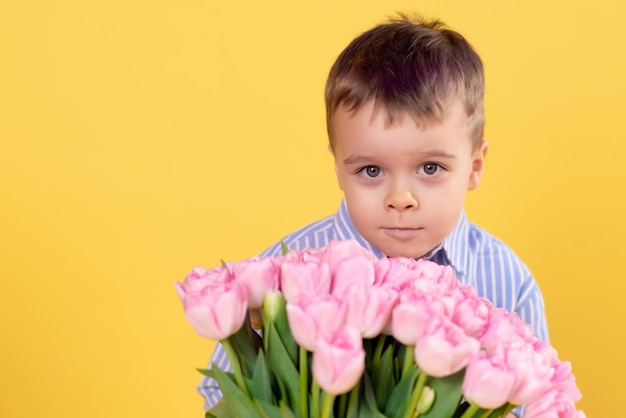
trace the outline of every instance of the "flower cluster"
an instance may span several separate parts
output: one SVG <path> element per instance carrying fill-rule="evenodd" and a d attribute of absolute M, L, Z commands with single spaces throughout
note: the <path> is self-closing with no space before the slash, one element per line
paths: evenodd
<path fill-rule="evenodd" d="M 202 372 L 218 380 L 225 398 L 207 416 L 254 415 L 307 417 L 312 416 L 443 417 L 504 416 L 515 407 L 525 405 L 523 417 L 585 417 L 574 405 L 581 397 L 568 362 L 560 362 L 555 351 L 548 343 L 539 341 L 517 315 L 495 307 L 486 299 L 478 297 L 474 289 L 460 284 L 451 268 L 427 261 L 402 258 L 377 258 L 354 241 L 333 241 L 326 248 L 285 251 L 282 256 L 263 258 L 257 257 L 207 270 L 196 267 L 177 287 L 188 321 L 202 337 L 222 341 L 234 371 L 229 375 L 215 367 Z M 263 337 L 250 330 L 248 311 L 263 308 Z"/>

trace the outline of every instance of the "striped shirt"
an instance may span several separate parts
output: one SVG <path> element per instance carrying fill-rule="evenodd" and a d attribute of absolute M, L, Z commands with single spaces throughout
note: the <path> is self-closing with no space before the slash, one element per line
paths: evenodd
<path fill-rule="evenodd" d="M 508 246 L 492 235 L 467 220 L 463 212 L 457 224 L 439 247 L 432 254 L 429 259 L 441 265 L 450 265 L 454 268 L 458 280 L 463 284 L 474 286 L 479 296 L 487 298 L 496 306 L 518 314 L 521 319 L 531 325 L 536 336 L 543 341 L 548 341 L 548 333 L 542 294 L 530 271 Z M 385 257 L 383 253 L 368 242 L 357 232 L 349 217 L 345 199 L 336 213 L 313 223 L 281 239 L 289 249 L 317 248 L 329 244 L 332 239 L 342 240 L 353 239 L 372 252 L 379 258 Z M 215 380 L 204 376 L 198 387 L 198 391 L 205 398 L 205 409 L 209 409 L 219 401 L 221 393 Z M 217 344 L 209 365 L 214 363 L 223 370 L 232 371 L 222 345 Z M 279 241 L 263 252 L 260 256 L 275 256 L 281 254 L 281 246 Z"/>

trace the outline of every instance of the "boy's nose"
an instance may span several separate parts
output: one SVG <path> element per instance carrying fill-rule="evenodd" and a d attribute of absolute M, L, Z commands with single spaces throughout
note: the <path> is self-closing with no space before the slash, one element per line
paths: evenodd
<path fill-rule="evenodd" d="M 385 203 L 386 208 L 398 210 L 402 211 L 407 210 L 414 210 L 418 208 L 418 202 L 415 196 L 408 190 L 397 191 L 393 191 L 388 194 Z"/>

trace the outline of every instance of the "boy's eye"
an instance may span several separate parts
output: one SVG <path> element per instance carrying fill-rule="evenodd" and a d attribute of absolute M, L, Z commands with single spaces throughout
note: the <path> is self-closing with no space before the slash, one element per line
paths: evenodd
<path fill-rule="evenodd" d="M 369 177 L 370 177 L 374 178 L 379 176 L 381 172 L 380 168 L 376 166 L 367 166 L 363 168 L 360 171 L 364 173 Z"/>
<path fill-rule="evenodd" d="M 420 170 L 426 175 L 431 176 L 437 173 L 441 168 L 438 164 L 434 163 L 427 163 L 421 166 Z"/>

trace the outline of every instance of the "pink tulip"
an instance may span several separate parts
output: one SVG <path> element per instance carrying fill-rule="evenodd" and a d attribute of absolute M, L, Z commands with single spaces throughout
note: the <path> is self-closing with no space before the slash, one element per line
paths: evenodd
<path fill-rule="evenodd" d="M 338 395 L 350 391 L 360 379 L 365 369 L 365 355 L 360 334 L 357 329 L 348 326 L 340 328 L 328 339 L 321 339 L 318 343 L 312 359 L 312 374 L 314 379 L 323 390 L 332 395 Z"/>
<path fill-rule="evenodd" d="M 184 307 L 187 321 L 191 324 L 199 335 L 206 338 L 217 340 L 222 340 L 237 332 L 243 324 L 247 314 L 247 296 L 245 288 L 239 283 L 233 280 L 222 282 L 198 279 L 194 276 L 188 276 L 184 283 L 176 283 L 176 287 Z M 205 287 L 201 286 L 204 281 Z"/>
<path fill-rule="evenodd" d="M 539 341 L 532 333 L 528 325 L 522 322 L 516 314 L 510 314 L 505 310 L 501 308 L 494 308 L 490 314 L 485 328 L 483 333 L 479 339 L 481 344 L 488 352 L 493 353 L 499 350 L 508 349 L 512 344 L 519 345 L 533 344 Z"/>
<path fill-rule="evenodd" d="M 324 262 L 329 265 L 331 272 L 335 272 L 340 263 L 346 259 L 357 258 L 364 258 L 372 262 L 377 261 L 376 257 L 369 251 L 363 247 L 357 242 L 354 240 L 332 240 L 326 247 L 326 251 L 324 255 Z"/>
<path fill-rule="evenodd" d="M 574 376 L 571 372 L 571 362 L 562 362 L 555 366 L 555 372 L 551 382 L 553 384 L 553 388 L 557 389 L 561 393 L 570 398 L 573 402 L 577 402 L 583 397 L 575 382 Z"/>
<path fill-rule="evenodd" d="M 329 268 L 327 264 L 311 261 L 298 260 L 293 262 L 284 261 L 281 265 L 281 289 L 287 301 L 291 301 L 300 293 L 308 294 L 329 293 L 331 284 L 331 276 Z"/>
<path fill-rule="evenodd" d="M 551 418 L 572 417 L 576 416 L 572 414 L 568 415 L 561 415 L 558 410 L 563 408 L 556 406 L 559 402 L 558 397 L 559 395 L 557 391 L 549 391 L 540 398 L 525 407 L 522 417 L 525 418 Z"/>
<path fill-rule="evenodd" d="M 410 283 L 418 277 L 418 273 L 410 269 L 410 265 L 416 262 L 414 259 L 404 258 L 403 257 L 389 258 L 385 257 L 377 261 L 375 265 L 375 284 L 394 288 L 401 290 L 408 286 Z"/>
<path fill-rule="evenodd" d="M 441 266 L 442 268 L 441 275 L 436 279 L 439 285 L 444 291 L 449 292 L 454 292 L 462 287 L 461 283 L 457 280 L 455 271 L 451 266 L 447 265 L 448 266 Z"/>
<path fill-rule="evenodd" d="M 331 293 L 340 298 L 344 290 L 352 283 L 359 283 L 366 286 L 371 285 L 374 281 L 374 264 L 376 260 L 373 254 L 353 240 L 332 240 L 330 244 L 326 246 L 326 249 L 322 263 L 328 266 L 331 276 Z"/>
<path fill-rule="evenodd" d="M 433 319 L 444 315 L 446 309 L 440 300 L 435 299 L 429 294 L 417 291 L 416 289 L 408 287 L 401 292 L 397 303 L 393 309 L 391 316 L 390 327 L 384 330 L 384 333 L 393 335 L 394 338 L 403 344 L 411 346 L 415 344 L 428 325 Z"/>
<path fill-rule="evenodd" d="M 286 304 L 286 310 L 290 328 L 294 339 L 299 345 L 310 351 L 315 351 L 318 341 L 325 338 L 329 338 L 339 327 L 343 326 L 343 315 L 341 312 L 341 302 L 330 294 L 300 294 Z"/>
<path fill-rule="evenodd" d="M 557 352 L 548 342 L 542 341 L 537 341 L 533 346 L 534 350 L 543 357 L 545 363 L 555 366 L 560 364 L 558 357 Z"/>
<path fill-rule="evenodd" d="M 522 345 L 518 346 L 510 346 L 506 356 L 507 364 L 510 370 L 514 371 L 515 379 L 515 383 L 508 402 L 517 405 L 523 405 L 532 402 L 549 389 L 551 385 L 550 380 L 554 373 L 554 368 L 545 361 L 544 357 L 537 353 L 527 345 Z"/>
<path fill-rule="evenodd" d="M 352 284 L 344 291 L 342 308 L 345 312 L 346 317 L 345 320 L 346 324 L 354 326 L 360 331 L 363 338 L 372 338 L 380 334 L 389 321 L 392 310 L 398 297 L 398 292 L 390 288 L 375 286 L 366 287 L 358 284 Z"/>
<path fill-rule="evenodd" d="M 429 289 L 434 290 L 440 295 L 445 294 L 451 290 L 460 287 L 460 284 L 456 278 L 454 271 L 451 266 L 443 266 L 428 260 L 423 259 L 418 259 L 408 267 L 416 273 L 416 281 L 423 280 L 427 282 L 431 282 L 435 284 L 435 286 L 430 286 Z M 420 288 L 419 283 L 416 287 Z"/>
<path fill-rule="evenodd" d="M 574 407 L 581 396 L 568 363 L 559 361 L 556 351 L 549 343 L 538 341 L 531 328 L 516 315 L 494 306 L 486 299 L 478 297 L 474 288 L 460 285 L 453 268 L 421 259 L 385 258 L 379 260 L 355 241 L 333 241 L 327 246 L 315 249 L 293 250 L 284 255 L 262 259 L 257 257 L 213 269 L 194 268 L 176 288 L 184 307 L 186 318 L 200 336 L 223 341 L 242 327 L 248 307 L 254 309 L 264 306 L 265 315 L 276 316 L 286 300 L 286 314 L 293 337 L 298 345 L 313 353 L 312 374 L 317 384 L 331 396 L 346 393 L 356 385 L 366 368 L 362 338 L 371 338 L 381 334 L 391 335 L 400 343 L 411 347 L 417 365 L 425 374 L 437 379 L 465 370 L 462 390 L 464 398 L 474 405 L 486 409 L 496 409 L 507 403 L 525 406 L 523 418 L 584 418 L 585 414 Z"/>
<path fill-rule="evenodd" d="M 473 356 L 479 351 L 480 347 L 478 340 L 469 336 L 459 327 L 446 319 L 434 318 L 417 342 L 415 346 L 415 359 L 418 366 L 427 374 L 434 377 L 444 377 L 455 373 L 465 367 Z"/>
<path fill-rule="evenodd" d="M 350 258 L 346 258 L 340 261 L 331 272 L 332 278 L 331 293 L 339 298 L 343 298 L 345 290 L 352 285 L 355 284 L 363 288 L 371 288 L 374 282 L 374 264 L 369 258 L 356 256 Z"/>
<path fill-rule="evenodd" d="M 515 381 L 509 398 L 509 402 L 516 405 L 523 405 L 532 402 L 542 395 L 550 386 L 550 380 L 554 372 L 553 367 L 556 355 L 544 345 L 540 344 L 538 339 L 533 335 L 528 325 L 521 321 L 516 314 L 510 314 L 502 309 L 495 309 L 490 317 L 484 332 L 480 337 L 481 346 L 485 349 L 489 357 L 496 358 L 503 363 L 514 377 Z"/>
<path fill-rule="evenodd" d="M 201 267 L 194 267 L 190 273 L 185 278 L 183 283 L 176 283 L 176 287 L 179 297 L 182 299 L 187 292 L 199 292 L 208 288 L 221 287 L 224 283 L 232 280 L 232 275 L 229 269 L 221 266 L 207 270 Z"/>
<path fill-rule="evenodd" d="M 241 261 L 232 265 L 233 278 L 243 284 L 246 289 L 248 297 L 248 304 L 250 309 L 258 309 L 262 307 L 264 298 L 267 292 L 272 289 L 277 289 L 279 286 L 280 270 L 275 260 L 271 258 L 266 258 L 254 257 L 247 260 Z"/>
<path fill-rule="evenodd" d="M 571 364 L 568 362 L 562 362 L 555 365 L 555 373 L 551 380 L 552 386 L 549 390 L 536 400 L 528 405 L 525 409 L 523 417 L 528 418 L 550 417 L 561 418 L 580 418 L 585 416 L 583 412 L 575 410 L 575 403 L 581 399 L 581 393 L 576 385 L 574 377 L 571 373 Z"/>
<path fill-rule="evenodd" d="M 445 313 L 449 318 L 453 314 L 455 307 L 460 297 L 461 287 L 455 277 L 452 268 L 448 266 L 440 266 L 429 261 L 420 259 L 416 261 L 412 268 L 416 277 L 408 286 L 419 292 L 426 294 L 435 299 L 445 306 Z"/>
<path fill-rule="evenodd" d="M 327 253 L 327 247 L 322 247 L 318 248 L 309 248 L 301 250 L 291 250 L 283 256 L 278 256 L 274 258 L 282 261 L 292 263 L 301 261 L 306 262 L 320 263 L 324 262 L 326 251 Z"/>
<path fill-rule="evenodd" d="M 486 355 L 484 351 L 470 360 L 466 368 L 462 389 L 463 394 L 470 403 L 478 406 L 484 409 L 495 409 L 505 404 L 508 399 L 514 383 L 514 377 L 504 365 L 494 363 Z"/>
<path fill-rule="evenodd" d="M 525 418 L 585 418 L 585 414 L 581 411 L 576 409 L 574 401 L 568 396 L 565 395 L 557 390 L 550 390 L 535 401 L 529 404 L 524 410 L 522 417 Z"/>
<path fill-rule="evenodd" d="M 469 335 L 476 338 L 480 337 L 486 328 L 490 316 L 494 308 L 492 304 L 486 299 L 475 296 L 474 292 L 465 290 L 474 288 L 463 288 L 459 293 L 459 297 L 455 305 L 453 314 L 451 320 L 458 325 Z"/>

